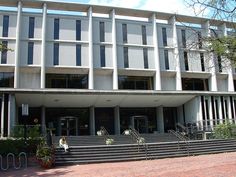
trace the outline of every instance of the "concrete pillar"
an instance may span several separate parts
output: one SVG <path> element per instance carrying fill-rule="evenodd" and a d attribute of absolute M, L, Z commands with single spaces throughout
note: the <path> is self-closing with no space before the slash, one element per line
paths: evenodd
<path fill-rule="evenodd" d="M 161 90 L 162 86 L 161 88 L 161 77 L 160 66 L 159 53 L 158 49 L 159 51 L 157 36 L 157 30 L 156 19 L 156 15 L 154 12 L 151 19 L 152 23 L 153 33 L 153 39 L 154 53 L 155 69 L 156 70 L 154 80 L 154 89 L 157 90 Z"/>
<path fill-rule="evenodd" d="M 4 105 L 5 97 L 4 99 L 5 95 L 3 94 L 2 94 L 2 99 L 1 112 L 1 133 L 0 131 L 1 139 L 4 135 Z"/>
<path fill-rule="evenodd" d="M 219 115 L 220 123 L 223 123 L 223 117 L 222 106 L 225 106 L 221 104 L 221 100 L 220 97 L 215 98 L 217 99 L 218 106 L 219 110 L 217 111 L 219 111 Z"/>
<path fill-rule="evenodd" d="M 218 91 L 217 84 L 216 66 L 215 57 L 212 53 L 207 54 L 210 56 L 208 56 L 209 58 L 209 69 L 211 73 L 211 80 L 210 78 L 211 86 L 211 91 Z M 202 28 L 204 29 L 204 35 L 205 37 L 209 37 L 211 36 L 210 29 L 210 24 L 208 20 L 206 23 L 202 24 Z"/>
<path fill-rule="evenodd" d="M 174 15 L 168 22 L 168 23 L 172 25 L 173 35 L 173 42 L 174 52 L 174 56 L 176 63 L 176 90 L 182 90 L 182 83 L 181 72 L 180 59 L 179 54 L 178 41 L 177 36 L 176 19 Z"/>
<path fill-rule="evenodd" d="M 234 92 L 234 85 L 233 72 L 232 63 L 229 59 L 228 62 L 227 59 L 224 59 L 226 62 L 225 62 L 227 66 L 225 67 L 227 67 L 228 77 L 228 91 L 230 91 Z M 227 28 L 225 23 L 224 23 L 220 26 L 219 27 L 220 32 L 221 30 L 221 35 L 226 37 L 227 35 Z"/>
<path fill-rule="evenodd" d="M 95 108 L 96 107 L 92 106 L 90 108 L 90 135 L 95 135 Z"/>
<path fill-rule="evenodd" d="M 203 112 L 202 107 L 201 103 L 202 105 L 201 100 L 201 96 L 198 96 L 198 104 L 199 110 L 198 108 L 199 112 L 198 119 L 197 118 L 198 123 L 197 125 L 201 130 L 203 127 Z"/>
<path fill-rule="evenodd" d="M 208 99 L 208 103 L 209 113 L 210 127 L 213 128 L 214 124 L 213 126 L 213 112 L 212 108 L 213 110 L 212 104 L 212 100 L 210 96 L 206 99 Z M 214 104 L 214 103 L 213 102 L 213 104 Z"/>
<path fill-rule="evenodd" d="M 14 48 L 15 52 L 15 64 L 14 81 L 14 88 L 19 88 L 19 66 L 20 50 L 20 42 L 21 28 L 21 24 L 22 8 L 22 4 L 20 0 L 18 3 L 17 15 L 16 30 L 16 35 L 15 50 Z"/>
<path fill-rule="evenodd" d="M 233 113 L 234 114 L 232 111 L 231 107 L 230 96 L 227 96 L 226 100 L 227 99 L 228 114 L 228 117 L 226 118 L 230 119 L 230 122 L 233 123 L 233 119 L 232 121 L 233 117 Z"/>
<path fill-rule="evenodd" d="M 90 89 L 94 89 L 94 80 L 93 63 L 93 26 L 92 11 L 92 7 L 90 7 L 88 11 L 89 24 L 88 31 L 89 48 L 89 54 L 88 52 L 89 59 L 88 57 L 89 61 L 89 72 L 88 76 L 89 80 L 88 88 Z"/>
<path fill-rule="evenodd" d="M 114 110 L 114 113 L 115 117 L 114 115 L 115 119 L 115 133 L 116 135 L 120 135 L 120 110 L 119 106 L 116 106 Z"/>
<path fill-rule="evenodd" d="M 8 105 L 8 136 L 9 138 L 12 134 L 13 133 L 14 127 L 16 124 L 16 107 L 15 96 L 11 94 L 9 94 Z"/>
<path fill-rule="evenodd" d="M 115 13 L 115 9 L 113 9 L 110 14 L 110 17 L 112 21 L 112 51 L 113 67 L 113 90 L 117 90 L 118 88 L 118 77 L 117 60 L 117 51 L 116 34 L 116 24 Z"/>
<path fill-rule="evenodd" d="M 47 133 L 46 130 L 46 117 L 45 119 L 46 115 L 46 111 L 45 106 L 42 106 L 41 109 L 41 120 L 42 130 L 41 128 L 42 134 L 46 134 Z"/>
<path fill-rule="evenodd" d="M 41 51 L 41 89 L 44 89 L 45 87 L 45 65 L 46 49 L 46 32 L 47 16 L 47 5 L 48 4 L 44 3 L 43 7 L 43 11 L 42 28 L 42 32 L 41 37 L 42 35 Z"/>
<path fill-rule="evenodd" d="M 163 110 L 163 106 L 158 107 L 156 108 L 157 122 L 157 131 L 161 133 L 164 133 L 164 117 Z"/>

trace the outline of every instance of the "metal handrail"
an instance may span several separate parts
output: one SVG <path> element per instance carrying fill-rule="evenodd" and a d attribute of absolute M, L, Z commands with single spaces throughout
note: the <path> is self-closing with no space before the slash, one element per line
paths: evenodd
<path fill-rule="evenodd" d="M 104 138 L 105 143 L 107 139 L 112 139 L 110 136 L 110 135 L 106 129 L 105 127 L 101 126 L 100 129 L 101 132 L 103 132 L 102 135 Z"/>
<path fill-rule="evenodd" d="M 169 133 L 177 137 L 178 139 L 178 145 L 180 148 L 180 144 L 179 141 L 181 141 L 185 143 L 187 148 L 188 155 L 189 157 L 189 138 L 188 138 L 184 136 L 180 133 L 177 132 L 173 130 L 168 130 Z"/>
<path fill-rule="evenodd" d="M 17 167 L 16 162 L 15 158 L 16 158 L 14 154 L 12 153 L 8 153 L 7 156 L 6 161 L 7 159 L 6 164 L 7 164 L 5 169 L 3 166 L 3 158 L 1 154 L 0 157 L 0 163 L 1 161 L 0 165 L 2 171 L 3 169 L 4 171 L 8 170 L 10 166 L 9 165 L 9 157 L 11 156 L 13 161 L 12 164 L 14 169 L 18 169 L 22 168 L 22 166 L 21 157 L 23 156 L 25 164 L 25 168 L 27 168 L 28 165 L 27 160 L 27 156 L 25 152 L 21 152 L 21 154 L 20 152 L 18 156 L 19 160 L 19 164 Z"/>

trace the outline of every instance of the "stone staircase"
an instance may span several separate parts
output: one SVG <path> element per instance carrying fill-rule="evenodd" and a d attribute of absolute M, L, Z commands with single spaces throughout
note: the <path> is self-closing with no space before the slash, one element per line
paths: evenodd
<path fill-rule="evenodd" d="M 93 136 L 87 139 L 84 137 L 68 137 L 69 141 L 72 145 L 70 145 L 70 152 L 66 153 L 64 151 L 62 148 L 56 148 L 56 165 L 81 164 L 91 163 L 112 162 L 116 162 L 123 161 L 159 159 L 164 158 L 178 157 L 192 155 L 198 155 L 214 153 L 231 152 L 236 151 L 236 139 L 224 140 L 203 140 L 189 141 L 188 143 L 175 141 L 169 142 L 156 142 L 157 135 L 142 135 L 142 137 L 149 136 L 150 139 L 147 138 L 147 142 L 146 146 L 142 145 L 127 143 L 131 140 L 126 136 L 113 136 L 117 138 L 117 144 L 111 145 L 104 145 L 104 138 L 100 137 Z M 94 140 L 93 144 L 92 142 L 81 145 L 83 140 L 89 140 L 93 139 Z M 166 138 L 174 138 L 170 136 L 162 135 Z M 76 139 L 80 140 L 79 144 L 76 143 Z M 126 144 L 118 144 L 118 142 L 123 142 Z M 75 142 L 71 141 L 74 140 Z"/>

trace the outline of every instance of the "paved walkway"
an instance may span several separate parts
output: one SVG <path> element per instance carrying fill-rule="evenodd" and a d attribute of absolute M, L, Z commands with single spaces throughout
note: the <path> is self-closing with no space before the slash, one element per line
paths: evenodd
<path fill-rule="evenodd" d="M 139 161 L 131 162 L 109 163 L 94 164 L 78 165 L 58 167 L 52 169 L 46 170 L 42 169 L 38 167 L 30 167 L 26 169 L 22 170 L 3 172 L 0 171 L 0 176 L 7 177 L 19 177 L 21 176 L 26 177 L 35 176 L 44 177 L 59 177 L 63 176 L 68 177 L 236 177 L 236 152 L 231 153 L 226 153 L 211 155 L 194 156 L 188 157 L 176 158 L 172 158 L 156 160 Z"/>

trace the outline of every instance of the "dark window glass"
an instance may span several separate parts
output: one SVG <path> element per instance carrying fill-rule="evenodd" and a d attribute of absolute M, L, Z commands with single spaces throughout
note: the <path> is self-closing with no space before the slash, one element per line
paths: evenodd
<path fill-rule="evenodd" d="M 221 56 L 217 56 L 218 64 L 219 73 L 220 72 L 222 72 L 222 63 Z"/>
<path fill-rule="evenodd" d="M 213 125 L 216 125 L 216 120 L 215 113 L 215 109 L 214 98 L 215 97 L 211 96 L 211 102 L 212 110 L 212 114 L 213 118 L 212 116 L 213 120 Z"/>
<path fill-rule="evenodd" d="M 194 90 L 205 91 L 209 91 L 208 80 L 209 79 L 203 79 L 187 78 L 182 78 L 182 84 L 183 90 Z"/>
<path fill-rule="evenodd" d="M 207 124 L 209 127 L 210 123 L 209 112 L 209 108 L 208 101 L 207 99 L 205 100 L 206 112 Z"/>
<path fill-rule="evenodd" d="M 33 17 L 29 17 L 29 30 L 28 37 L 30 38 L 34 38 L 34 32 L 35 22 L 35 18 Z"/>
<path fill-rule="evenodd" d="M 204 96 L 201 96 L 201 105 L 202 111 L 203 123 L 203 127 L 205 124 L 205 119 L 206 121 L 205 112 L 204 100 Z"/>
<path fill-rule="evenodd" d="M 128 42 L 127 39 L 127 24 L 122 24 L 122 28 L 123 38 L 123 43 L 127 43 Z"/>
<path fill-rule="evenodd" d="M 59 65 L 59 43 L 54 43 L 54 47 L 53 60 L 54 65 Z"/>
<path fill-rule="evenodd" d="M 204 71 L 205 71 L 204 57 L 204 53 L 200 53 L 201 66 L 201 70 Z"/>
<path fill-rule="evenodd" d="M 128 76 L 119 76 L 119 89 L 123 89 L 140 90 L 153 90 L 153 78 L 151 77 Z"/>
<path fill-rule="evenodd" d="M 1 54 L 1 64 L 6 64 L 7 62 L 7 55 L 8 41 L 2 41 L 2 49 L 3 47 Z"/>
<path fill-rule="evenodd" d="M 167 37 L 166 28 L 162 28 L 162 32 L 163 42 L 163 46 L 167 46 Z"/>
<path fill-rule="evenodd" d="M 76 20 L 76 40 L 81 40 L 81 20 Z"/>
<path fill-rule="evenodd" d="M 14 86 L 14 73 L 10 72 L 0 72 L 0 87 L 9 87 L 13 88 Z"/>
<path fill-rule="evenodd" d="M 223 96 L 220 97 L 221 102 L 221 106 L 222 110 L 223 119 L 225 119 L 225 114 L 224 103 Z"/>
<path fill-rule="evenodd" d="M 231 95 L 230 97 L 230 107 L 232 114 L 232 119 L 236 118 L 235 117 L 235 115 L 233 107 L 233 99 Z"/>
<path fill-rule="evenodd" d="M 142 25 L 142 37 L 143 45 L 147 45 L 147 41 L 146 30 L 146 26 Z"/>
<path fill-rule="evenodd" d="M 81 45 L 80 44 L 76 44 L 76 66 L 81 66 Z"/>
<path fill-rule="evenodd" d="M 181 30 L 182 38 L 182 42 L 183 48 L 186 48 L 186 31 L 185 30 Z"/>
<path fill-rule="evenodd" d="M 128 47 L 125 47 L 123 48 L 124 52 L 123 50 L 124 58 L 124 68 L 129 68 L 129 64 L 128 53 Z"/>
<path fill-rule="evenodd" d="M 46 74 L 46 87 L 49 88 L 70 88 L 87 89 L 88 87 L 88 77 L 87 75 L 71 74 Z"/>
<path fill-rule="evenodd" d="M 168 70 L 169 70 L 169 59 L 168 50 L 164 50 L 164 54 L 165 64 L 165 69 Z"/>
<path fill-rule="evenodd" d="M 59 39 L 59 19 L 54 19 L 54 39 Z"/>
<path fill-rule="evenodd" d="M 115 129 L 114 126 L 114 108 L 95 108 L 95 131 L 101 130 L 100 129 L 101 126 L 105 127 L 109 134 L 113 134 L 115 133 L 114 130 Z"/>
<path fill-rule="evenodd" d="M 28 45 L 28 64 L 33 64 L 33 57 L 34 43 L 33 42 L 29 42 Z"/>
<path fill-rule="evenodd" d="M 196 33 L 198 34 L 198 37 L 199 49 L 202 49 L 202 36 L 201 32 Z"/>
<path fill-rule="evenodd" d="M 100 32 L 100 42 L 105 42 L 105 26 L 104 22 L 100 22 L 99 26 Z"/>
<path fill-rule="evenodd" d="M 2 36 L 4 37 L 8 37 L 9 22 L 9 16 L 5 15 L 3 17 L 3 27 Z"/>
<path fill-rule="evenodd" d="M 148 49 L 147 48 L 143 48 L 143 52 L 144 64 L 144 68 L 147 69 L 148 69 Z"/>
<path fill-rule="evenodd" d="M 105 46 L 100 46 L 100 61 L 101 67 L 105 67 Z"/>
<path fill-rule="evenodd" d="M 186 52 L 184 52 L 184 56 L 185 70 L 188 71 L 189 70 L 188 61 L 188 53 Z"/>

